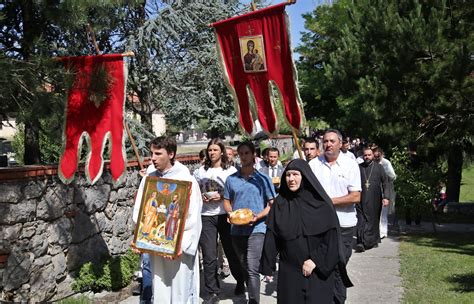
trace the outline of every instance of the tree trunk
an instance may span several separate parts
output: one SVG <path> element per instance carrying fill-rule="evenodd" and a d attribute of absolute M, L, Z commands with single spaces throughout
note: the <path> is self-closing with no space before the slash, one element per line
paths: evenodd
<path fill-rule="evenodd" d="M 447 202 L 459 202 L 460 190 L 462 174 L 463 158 L 463 151 L 460 145 L 455 143 L 449 148 L 448 155 L 448 161 L 447 184 Z"/>
<path fill-rule="evenodd" d="M 140 120 L 142 124 L 144 127 L 145 128 L 151 132 L 154 133 L 153 130 L 152 113 L 145 112 L 141 112 L 140 115 Z"/>
<path fill-rule="evenodd" d="M 39 164 L 40 162 L 40 147 L 39 142 L 40 124 L 38 119 L 31 119 L 25 122 L 25 127 L 24 134 L 25 132 L 24 145 L 24 165 Z"/>
<path fill-rule="evenodd" d="M 29 1 L 20 1 L 23 24 L 23 32 L 24 38 L 21 47 L 21 53 L 24 61 L 28 61 L 32 53 L 33 45 L 36 40 L 39 36 L 39 25 L 35 17 L 33 2 Z M 40 163 L 40 146 L 39 142 L 40 126 L 39 120 L 35 118 L 33 113 L 32 117 L 25 119 L 24 153 L 24 164 L 27 165 Z"/>

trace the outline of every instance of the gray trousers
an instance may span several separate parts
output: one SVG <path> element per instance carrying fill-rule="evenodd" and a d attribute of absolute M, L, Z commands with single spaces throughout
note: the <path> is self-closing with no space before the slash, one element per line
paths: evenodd
<path fill-rule="evenodd" d="M 232 236 L 232 240 L 235 251 L 244 271 L 247 284 L 247 289 L 249 297 L 249 301 L 259 303 L 260 297 L 260 283 L 259 266 L 263 248 L 265 233 L 254 233 L 249 236 Z"/>

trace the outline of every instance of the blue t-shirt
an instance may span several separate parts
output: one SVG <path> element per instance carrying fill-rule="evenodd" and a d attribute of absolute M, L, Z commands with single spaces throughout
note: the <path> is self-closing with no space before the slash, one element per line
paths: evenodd
<path fill-rule="evenodd" d="M 271 179 L 267 176 L 255 170 L 246 180 L 241 174 L 239 169 L 239 171 L 229 176 L 226 181 L 224 191 L 224 198 L 231 201 L 233 210 L 244 208 L 248 208 L 252 210 L 254 214 L 258 214 L 267 206 L 267 202 L 275 198 L 275 191 Z M 231 235 L 242 236 L 246 236 L 255 233 L 266 233 L 265 217 L 256 222 L 254 226 L 245 225 L 241 226 L 233 225 L 231 227 Z"/>

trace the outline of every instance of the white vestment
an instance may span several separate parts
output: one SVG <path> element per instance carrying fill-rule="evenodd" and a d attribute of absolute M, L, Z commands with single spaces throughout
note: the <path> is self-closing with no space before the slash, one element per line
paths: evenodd
<path fill-rule="evenodd" d="M 192 181 L 192 187 L 188 211 L 184 228 L 181 245 L 182 255 L 174 260 L 169 260 L 157 255 L 150 255 L 151 263 L 151 269 L 153 276 L 153 302 L 158 304 L 185 303 L 195 304 L 199 303 L 199 261 L 197 253 L 198 245 L 202 226 L 201 221 L 202 198 L 198 183 L 186 167 L 176 160 L 172 168 L 164 172 L 157 171 L 150 173 L 150 176 L 156 176 L 179 180 Z M 135 202 L 133 213 L 133 219 L 136 224 L 137 221 L 146 178 L 142 178 Z"/>

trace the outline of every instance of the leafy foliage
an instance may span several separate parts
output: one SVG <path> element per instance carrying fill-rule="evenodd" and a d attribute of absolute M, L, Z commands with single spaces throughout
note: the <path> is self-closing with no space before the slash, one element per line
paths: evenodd
<path fill-rule="evenodd" d="M 206 2 L 169 0 L 165 1 L 76 1 L 68 0 L 55 2 L 45 1 L 19 1 L 7 2 L 0 6 L 0 83 L 2 87 L 0 94 L 0 117 L 14 116 L 24 127 L 24 155 L 26 164 L 49 162 L 50 158 L 42 160 L 40 156 L 45 154 L 40 145 L 40 134 L 45 134 L 57 147 L 61 146 L 61 136 L 50 134 L 41 127 L 47 119 L 49 125 L 61 126 L 70 77 L 66 77 L 63 67 L 57 62 L 51 60 L 51 56 L 66 56 L 91 54 L 95 52 L 85 29 L 88 23 L 92 24 L 100 50 L 105 53 L 133 50 L 137 56 L 130 60 L 129 92 L 134 100 L 126 105 L 140 116 L 141 128 L 151 130 L 151 115 L 155 112 L 164 112 L 168 122 L 178 128 L 185 128 L 201 119 L 208 119 L 208 132 L 215 135 L 236 129 L 237 122 L 230 97 L 223 83 L 218 64 L 214 36 L 207 24 L 234 15 L 242 9 L 237 0 L 227 0 Z M 97 73 L 92 99 L 99 104 L 108 79 Z M 134 138 L 141 135 L 134 133 Z"/>
<path fill-rule="evenodd" d="M 128 285 L 133 277 L 133 273 L 139 268 L 139 255 L 135 254 L 129 250 L 125 255 L 116 257 L 105 257 L 100 263 L 96 264 L 89 262 L 83 265 L 80 270 L 78 276 L 71 287 L 77 292 L 86 290 L 99 291 L 105 290 L 112 291 L 118 290 Z"/>
<path fill-rule="evenodd" d="M 394 148 L 390 160 L 397 175 L 394 184 L 397 197 L 396 200 L 397 211 L 401 211 L 407 208 L 413 209 L 417 215 L 431 210 L 431 202 L 432 198 L 436 197 L 438 184 L 442 178 L 441 170 L 435 167 L 432 167 L 425 164 L 420 168 L 415 169 L 410 166 L 410 160 L 408 151 Z"/>
<path fill-rule="evenodd" d="M 202 119 L 208 119 L 208 130 L 212 137 L 235 128 L 237 123 L 231 98 L 223 82 L 215 49 L 215 38 L 212 31 L 206 24 L 232 16 L 239 11 L 238 1 L 215 1 L 205 2 L 194 0 L 192 1 L 149 1 L 139 10 L 132 12 L 133 29 L 128 37 L 127 49 L 135 51 L 136 56 L 131 60 L 129 82 L 129 90 L 140 101 L 129 105 L 132 110 L 141 116 L 146 126 L 151 127 L 151 113 L 158 110 L 164 113 L 169 123 L 180 128 L 186 128 Z"/>
<path fill-rule="evenodd" d="M 431 162 L 442 162 L 449 153 L 451 160 L 448 165 L 448 197 L 456 201 L 455 188 L 459 186 L 463 155 L 462 151 L 472 154 L 472 137 L 474 126 L 471 121 L 474 114 L 474 87 L 472 51 L 474 44 L 474 30 L 472 20 L 474 13 L 474 3 L 464 1 L 374 0 L 348 1 L 342 0 L 331 6 L 320 6 L 311 14 L 305 16 L 308 32 L 303 35 L 303 44 L 298 50 L 302 56 L 298 66 L 303 84 L 302 96 L 306 103 L 306 113 L 308 120 L 319 118 L 351 135 L 368 138 L 389 150 L 395 146 L 404 146 L 415 140 L 418 144 L 420 153 Z"/>
<path fill-rule="evenodd" d="M 68 0 L 64 1 L 7 1 L 0 6 L 0 65 L 2 71 L 0 78 L 2 89 L 0 93 L 0 115 L 3 119 L 8 116 L 15 117 L 18 123 L 24 123 L 24 160 L 26 164 L 40 163 L 40 134 L 45 134 L 60 147 L 61 136 L 54 136 L 43 129 L 39 120 L 46 120 L 58 130 L 57 126 L 61 125 L 69 79 L 60 63 L 50 59 L 54 56 L 84 55 L 92 52 L 85 29 L 86 23 L 91 23 L 97 33 L 97 40 L 101 50 L 107 52 L 118 50 L 116 45 L 122 40 L 116 36 L 118 28 L 126 10 L 134 5 L 135 1 L 122 1 L 76 1 Z"/>

